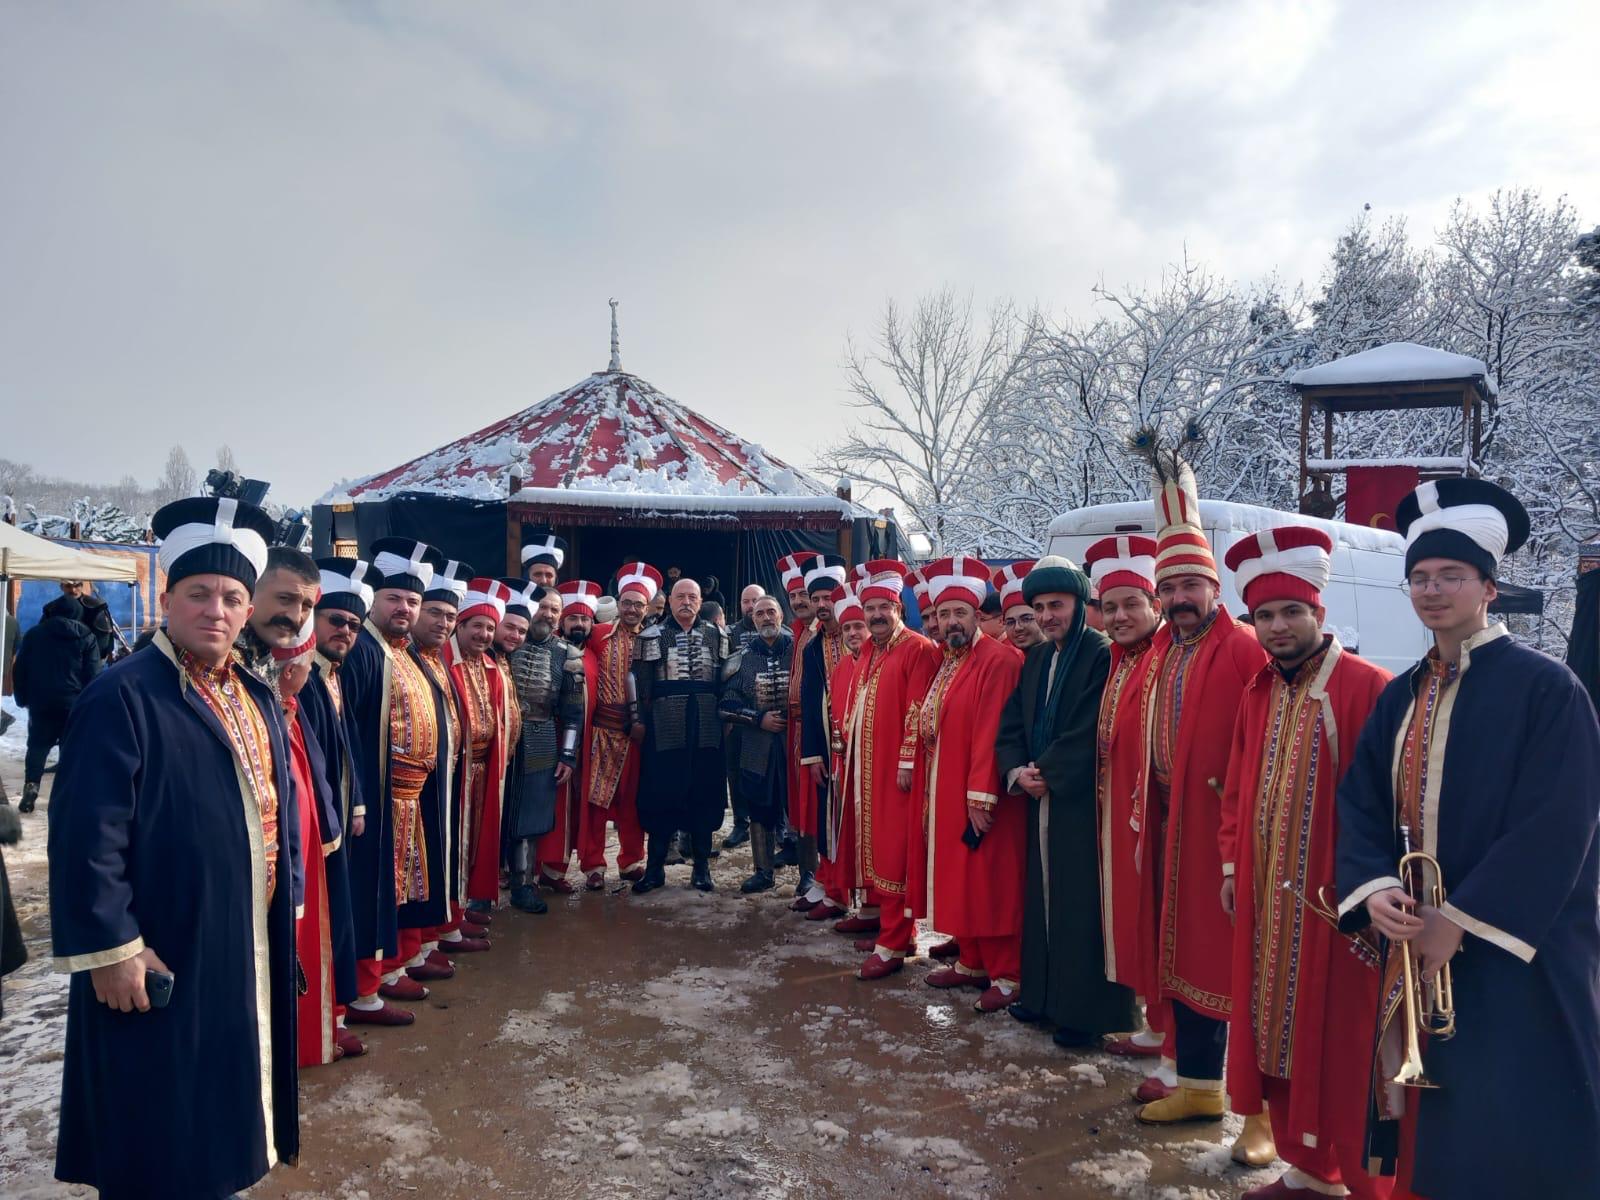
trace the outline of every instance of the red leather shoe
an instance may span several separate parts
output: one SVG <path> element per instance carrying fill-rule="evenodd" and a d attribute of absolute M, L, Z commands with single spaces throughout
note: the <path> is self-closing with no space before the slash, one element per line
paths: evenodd
<path fill-rule="evenodd" d="M 805 915 L 805 920 L 817 922 L 832 920 L 844 916 L 847 910 L 839 907 L 830 900 L 825 900 L 808 911 Z"/>
<path fill-rule="evenodd" d="M 856 951 L 863 953 L 870 953 L 877 947 L 876 937 L 870 936 L 854 940 L 853 947 Z"/>
<path fill-rule="evenodd" d="M 833 927 L 836 932 L 843 934 L 874 934 L 880 932 L 881 925 L 879 918 L 869 918 L 858 915 L 846 917 L 836 922 Z"/>
<path fill-rule="evenodd" d="M 541 877 L 540 886 L 546 890 L 563 894 L 574 894 L 576 890 L 575 886 L 563 876 L 558 878 Z"/>
<path fill-rule="evenodd" d="M 585 880 L 585 889 L 592 892 L 604 890 L 605 882 L 605 875 L 603 870 L 597 870 L 588 873 Z"/>
<path fill-rule="evenodd" d="M 808 913 L 824 902 L 818 901 L 815 902 L 808 900 L 804 895 L 796 896 L 789 906 L 790 911 L 801 913 Z"/>
<path fill-rule="evenodd" d="M 385 999 L 413 1002 L 425 1000 L 430 991 L 420 983 L 403 975 L 394 983 L 384 983 L 380 985 L 378 994 Z M 360 1010 L 351 1008 L 348 1012 L 356 1012 Z"/>
<path fill-rule="evenodd" d="M 974 987 L 980 991 L 989 987 L 990 982 L 987 976 L 969 974 L 961 971 L 952 965 L 930 973 L 926 981 L 929 985 L 938 988 Z"/>
<path fill-rule="evenodd" d="M 493 918 L 491 913 L 468 909 L 463 914 L 463 921 L 486 929 L 492 924 Z"/>
<path fill-rule="evenodd" d="M 1164 1084 L 1160 1079 L 1153 1075 L 1146 1078 L 1133 1093 L 1133 1098 L 1142 1105 L 1166 1098 L 1174 1093 L 1177 1089 Z"/>
<path fill-rule="evenodd" d="M 1154 1046 L 1145 1046 L 1136 1042 L 1130 1037 L 1107 1040 L 1101 1048 L 1105 1052 L 1114 1056 L 1134 1058 L 1161 1058 L 1162 1047 L 1158 1044 Z"/>
<path fill-rule="evenodd" d="M 973 1006 L 976 1011 L 984 1013 L 991 1013 L 1003 1010 L 1016 1000 L 1018 993 L 1014 991 L 1007 992 L 996 986 L 989 986 L 978 999 Z"/>
<path fill-rule="evenodd" d="M 904 966 L 904 958 L 896 956 L 886 960 L 876 953 L 870 953 L 857 972 L 857 978 L 866 981 L 873 981 L 885 978 L 902 970 Z"/>
<path fill-rule="evenodd" d="M 927 953 L 929 957 L 937 960 L 952 959 L 959 957 L 960 949 L 957 940 L 953 938 L 930 948 Z"/>
<path fill-rule="evenodd" d="M 415 1017 L 413 1013 L 387 1004 L 373 1010 L 364 1010 L 353 1005 L 347 1006 L 345 1017 L 347 1024 L 355 1024 L 377 1026 L 408 1026 L 414 1023 Z"/>
<path fill-rule="evenodd" d="M 430 951 L 426 960 L 427 965 L 438 967 L 454 967 L 443 945 Z"/>
<path fill-rule="evenodd" d="M 335 1044 L 343 1053 L 343 1057 L 350 1058 L 363 1056 L 367 1052 L 365 1044 L 359 1037 L 347 1028 L 336 1026 L 334 1033 Z"/>
<path fill-rule="evenodd" d="M 442 965 L 435 963 L 431 958 L 420 966 L 406 968 L 406 974 L 410 979 L 420 983 L 434 982 L 453 978 L 456 968 L 447 962 Z M 385 994 L 382 987 L 379 994 Z"/>
<path fill-rule="evenodd" d="M 636 866 L 620 873 L 620 877 L 622 881 L 630 883 L 638 882 L 644 879 L 646 872 L 644 866 Z"/>
<path fill-rule="evenodd" d="M 469 936 L 464 934 L 459 940 L 441 942 L 441 949 L 446 951 L 450 954 L 485 952 L 490 949 L 489 939 Z"/>

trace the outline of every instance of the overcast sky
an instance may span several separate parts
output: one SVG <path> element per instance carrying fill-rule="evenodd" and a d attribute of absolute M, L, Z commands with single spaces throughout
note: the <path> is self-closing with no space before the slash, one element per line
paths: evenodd
<path fill-rule="evenodd" d="M 1453 198 L 1517 184 L 1570 195 L 1587 221 L 1600 220 L 1600 116 L 1591 75 L 1600 22 L 1593 3 L 1290 4 L 746 2 L 474 3 L 8 3 L 0 24 L 0 454 L 66 476 L 153 481 L 175 441 L 204 469 L 222 442 L 283 501 L 308 502 L 335 482 L 390 467 L 560 390 L 607 363 L 608 297 L 621 299 L 623 366 L 780 456 L 807 466 L 844 417 L 839 365 L 845 333 L 868 334 L 884 301 L 951 284 L 984 304 L 1000 296 L 1083 315 L 1095 281 L 1142 283 L 1184 251 L 1231 278 L 1316 278 L 1331 242 L 1364 202 L 1430 231 Z"/>

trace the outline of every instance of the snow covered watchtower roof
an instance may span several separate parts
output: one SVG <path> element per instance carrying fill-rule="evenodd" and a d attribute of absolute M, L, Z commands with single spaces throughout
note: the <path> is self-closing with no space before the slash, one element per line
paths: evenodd
<path fill-rule="evenodd" d="M 1449 383 L 1471 382 L 1486 399 L 1497 393 L 1483 360 L 1406 342 L 1388 344 L 1296 372 L 1288 381 L 1295 389 L 1320 388 L 1362 389 L 1394 384 Z"/>

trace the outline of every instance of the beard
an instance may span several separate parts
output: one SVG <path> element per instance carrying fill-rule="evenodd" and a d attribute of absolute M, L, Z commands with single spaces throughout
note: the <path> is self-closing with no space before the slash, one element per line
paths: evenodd
<path fill-rule="evenodd" d="M 580 627 L 574 627 L 563 635 L 571 644 L 581 647 L 586 641 L 589 635 L 590 630 Z"/>
<path fill-rule="evenodd" d="M 536 618 L 531 622 L 528 636 L 530 640 L 542 641 L 548 639 L 554 631 L 554 625 L 550 620 Z"/>
<path fill-rule="evenodd" d="M 966 631 L 958 626 L 945 632 L 943 639 L 945 644 L 954 649 L 962 649 L 968 646 L 971 640 Z"/>
<path fill-rule="evenodd" d="M 769 642 L 775 641 L 779 637 L 780 631 L 779 627 L 775 626 L 766 626 L 762 627 L 758 627 L 757 631 L 763 639 Z"/>

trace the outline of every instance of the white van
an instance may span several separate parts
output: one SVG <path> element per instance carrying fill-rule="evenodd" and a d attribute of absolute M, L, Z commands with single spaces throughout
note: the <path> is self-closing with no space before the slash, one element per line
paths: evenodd
<path fill-rule="evenodd" d="M 1345 647 L 1397 674 L 1412 665 L 1432 646 L 1432 638 L 1413 612 L 1409 598 L 1400 586 L 1404 576 L 1404 539 L 1395 532 L 1237 503 L 1201 499 L 1200 517 L 1223 578 L 1223 601 L 1234 616 L 1248 619 L 1231 574 L 1223 564 L 1230 545 L 1262 529 L 1293 524 L 1312 525 L 1326 530 L 1334 540 L 1330 581 L 1322 596 L 1327 611 L 1326 628 L 1337 635 Z M 1152 501 L 1102 504 L 1066 512 L 1052 520 L 1047 533 L 1047 551 L 1081 564 L 1088 547 L 1100 538 L 1120 534 L 1156 535 L 1156 518 Z"/>

